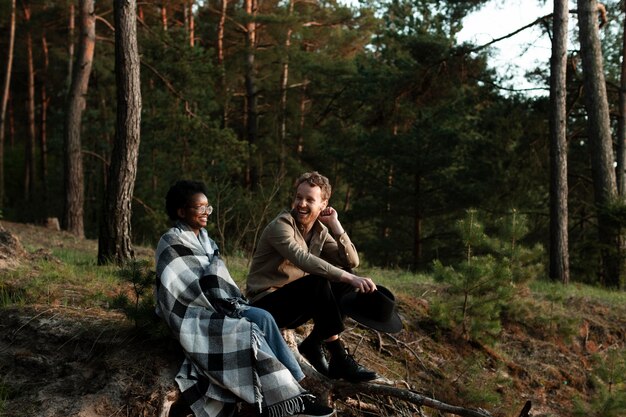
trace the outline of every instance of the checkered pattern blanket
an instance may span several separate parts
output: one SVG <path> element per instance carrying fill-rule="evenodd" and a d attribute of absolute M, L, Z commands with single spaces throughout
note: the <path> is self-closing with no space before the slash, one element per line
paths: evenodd
<path fill-rule="evenodd" d="M 214 417 L 232 415 L 237 401 L 279 409 L 300 396 L 304 391 L 295 381 L 288 370 L 272 355 L 258 348 L 263 335 L 255 324 L 240 316 L 241 310 L 249 308 L 219 255 L 216 245 L 203 228 L 198 236 L 183 223 L 179 223 L 162 236 L 156 251 L 157 271 L 157 312 L 166 322 L 181 344 L 186 357 L 176 379 L 183 396 L 190 405 L 196 416 Z"/>

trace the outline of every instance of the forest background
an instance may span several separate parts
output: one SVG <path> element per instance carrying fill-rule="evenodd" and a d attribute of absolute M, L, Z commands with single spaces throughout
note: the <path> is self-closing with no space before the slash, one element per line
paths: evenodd
<path fill-rule="evenodd" d="M 169 224 L 163 209 L 165 192 L 179 178 L 203 180 L 209 187 L 209 198 L 215 210 L 209 231 L 226 253 L 250 256 L 260 231 L 292 198 L 292 181 L 302 172 L 315 169 L 329 177 L 334 187 L 332 201 L 367 265 L 421 271 L 466 258 L 467 239 L 458 233 L 459 220 L 471 218 L 484 225 L 486 233 L 512 237 L 514 246 L 527 249 L 519 260 L 539 267 L 538 276 L 549 276 L 551 239 L 551 102 L 548 96 L 530 96 L 505 86 L 508 82 L 488 65 L 489 46 L 457 42 L 465 15 L 482 7 L 487 1 L 404 0 L 364 1 L 350 6 L 333 1 L 223 1 L 163 0 L 137 3 L 137 41 L 141 65 L 141 138 L 132 201 L 132 242 L 152 247 Z M 14 48 L 0 156 L 2 161 L 1 202 L 4 219 L 42 223 L 52 216 L 62 219 L 62 227 L 93 239 L 101 234 L 109 168 L 117 131 L 115 31 L 113 2 L 94 2 L 95 48 L 80 126 L 81 208 L 79 225 L 68 214 L 68 97 L 79 66 L 74 64 L 81 44 L 80 9 L 88 1 L 17 1 Z M 576 10 L 569 28 L 571 43 L 567 55 L 567 225 L 571 279 L 576 282 L 621 287 L 622 275 L 607 277 L 607 241 L 602 239 L 602 216 L 608 212 L 612 235 L 621 236 L 623 205 L 616 191 L 613 199 L 599 198 L 593 167 L 594 148 L 585 91 Z M 618 152 L 624 14 L 618 1 L 604 3 L 608 19 L 599 31 L 610 120 L 612 150 Z M 12 12 L 11 1 L 0 5 L 0 79 L 6 80 Z M 537 85 L 551 86 L 549 61 L 526 74 Z M 539 16 L 535 23 L 553 35 L 552 16 Z M 524 229 L 523 233 L 501 234 L 503 223 Z"/>

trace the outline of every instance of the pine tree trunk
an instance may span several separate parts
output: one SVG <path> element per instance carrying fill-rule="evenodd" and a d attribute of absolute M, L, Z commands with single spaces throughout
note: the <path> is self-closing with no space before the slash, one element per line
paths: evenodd
<path fill-rule="evenodd" d="M 114 0 L 114 7 L 116 32 L 115 33 L 117 104 L 116 134 L 108 176 L 108 184 L 99 236 L 98 263 L 103 264 L 114 261 L 120 264 L 134 257 L 131 239 L 131 226 L 132 200 L 137 169 L 137 164 L 140 140 L 141 97 L 140 82 L 140 64 L 137 41 L 136 14 L 136 0 Z"/>
<path fill-rule="evenodd" d="M 285 51 L 283 55 L 283 60 L 280 84 L 280 128 L 279 135 L 280 157 L 279 177 L 283 179 L 286 174 L 287 143 L 287 96 L 289 76 L 289 52 L 291 44 L 291 38 L 293 30 L 289 27 L 286 34 L 285 45 Z M 289 9 L 289 17 L 293 14 L 295 0 L 290 0 Z"/>
<path fill-rule="evenodd" d="M 221 11 L 218 24 L 217 35 L 217 55 L 218 65 L 220 70 L 222 91 L 224 98 L 222 121 L 222 128 L 227 128 L 229 120 L 229 112 L 230 94 L 228 89 L 224 59 L 224 42 L 225 24 L 228 5 L 228 0 L 222 0 L 221 7 Z"/>
<path fill-rule="evenodd" d="M 189 0 L 188 11 L 189 16 L 188 21 L 188 28 L 189 44 L 191 48 L 193 48 L 195 44 L 195 21 L 193 11 L 194 0 Z"/>
<path fill-rule="evenodd" d="M 14 50 L 16 19 L 16 0 L 11 0 L 11 11 L 9 41 L 7 53 L 7 62 L 4 82 L 3 91 L 0 114 L 0 207 L 4 206 L 5 183 L 4 178 L 4 151 L 7 105 L 8 105 L 11 79 Z"/>
<path fill-rule="evenodd" d="M 94 0 L 79 0 L 80 32 L 80 40 L 78 44 L 77 58 L 72 72 L 73 77 L 68 97 L 65 125 L 64 151 L 65 161 L 65 200 L 63 224 L 65 229 L 77 236 L 84 237 L 84 179 L 81 140 L 81 119 L 86 106 L 86 98 L 94 54 L 95 46 L 95 23 Z"/>
<path fill-rule="evenodd" d="M 161 15 L 161 22 L 163 31 L 167 31 L 168 30 L 168 26 L 167 9 L 165 2 L 164 1 L 161 5 L 160 9 Z"/>
<path fill-rule="evenodd" d="M 622 41 L 622 57 L 620 77 L 619 102 L 618 107 L 618 122 L 617 145 L 617 154 L 616 158 L 617 166 L 617 177 L 618 193 L 624 202 L 626 198 L 626 154 L 626 3 L 622 1 L 622 6 L 624 14 Z"/>
<path fill-rule="evenodd" d="M 228 0 L 222 0 L 221 6 L 221 10 L 218 24 L 217 33 L 217 59 L 219 67 L 223 67 L 224 61 L 224 44 L 225 24 L 228 5 Z"/>
<path fill-rule="evenodd" d="M 35 155 L 36 133 L 35 108 L 35 77 L 33 53 L 33 49 L 32 32 L 30 28 L 31 16 L 30 4 L 25 1 L 23 7 L 25 22 L 27 26 L 26 33 L 27 76 L 27 104 L 28 132 L 25 144 L 24 186 L 24 200 L 29 201 L 34 195 L 35 169 Z"/>
<path fill-rule="evenodd" d="M 298 138 L 297 136 L 295 152 L 298 162 L 301 162 L 301 158 L 304 150 L 304 130 L 306 118 L 306 114 L 307 104 L 309 101 L 307 97 L 307 90 L 308 80 L 305 76 L 303 83 L 300 99 L 300 116 Z"/>
<path fill-rule="evenodd" d="M 550 279 L 567 284 L 569 281 L 568 216 L 567 144 L 566 134 L 567 130 L 566 87 L 568 13 L 567 0 L 554 0 L 553 31 L 550 88 L 550 143 L 551 178 L 550 187 Z"/>
<path fill-rule="evenodd" d="M 598 219 L 599 242 L 602 256 L 602 279 L 604 284 L 609 287 L 619 287 L 621 278 L 622 267 L 621 252 L 621 233 L 618 227 L 607 212 L 610 204 L 614 203 L 617 196 L 616 178 L 613 163 L 612 139 L 611 135 L 608 103 L 603 66 L 602 54 L 598 31 L 598 23 L 597 2 L 593 0 L 577 0 L 583 72 L 584 77 L 585 99 L 588 121 L 588 136 L 590 141 L 592 173 L 594 188 L 595 202 Z"/>
<path fill-rule="evenodd" d="M 68 68 L 67 83 L 67 87 L 68 93 L 71 86 L 73 76 L 72 72 L 74 63 L 74 57 L 75 29 L 75 7 L 74 0 L 69 0 L 69 10 L 68 33 Z"/>
<path fill-rule="evenodd" d="M 47 121 L 48 109 L 50 98 L 49 100 L 47 89 L 47 81 L 49 62 L 49 52 L 45 29 L 42 36 L 42 49 L 44 57 L 44 65 L 41 77 L 41 101 L 40 124 L 40 147 L 41 151 L 40 158 L 40 179 L 42 186 L 42 199 L 44 207 L 42 210 L 45 219 L 48 217 L 48 183 L 47 179 L 48 175 L 48 166 Z"/>
<path fill-rule="evenodd" d="M 247 167 L 246 182 L 248 187 L 252 188 L 256 187 L 258 180 L 258 174 L 253 150 L 257 141 L 257 96 L 255 80 L 255 57 L 256 35 L 256 23 L 253 21 L 256 14 L 256 0 L 245 0 L 246 13 L 248 14 L 250 20 L 247 25 L 246 42 L 247 49 L 245 81 L 246 95 L 246 133 L 250 154 Z"/>

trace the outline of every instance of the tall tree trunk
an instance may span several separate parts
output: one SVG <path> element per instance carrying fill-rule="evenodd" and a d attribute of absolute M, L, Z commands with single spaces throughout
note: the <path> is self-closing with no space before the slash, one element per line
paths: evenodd
<path fill-rule="evenodd" d="M 552 53 L 551 62 L 550 91 L 550 106 L 551 110 L 550 119 L 550 173 L 551 177 L 550 186 L 550 279 L 567 284 L 569 281 L 568 217 L 567 142 L 566 76 L 567 60 L 568 0 L 554 0 Z"/>
<path fill-rule="evenodd" d="M 132 235 L 131 226 L 132 200 L 137 169 L 137 164 L 140 141 L 141 101 L 140 78 L 140 64 L 137 41 L 136 12 L 136 0 L 114 0 L 116 65 L 117 105 L 116 138 L 114 143 L 108 177 L 104 208 L 100 230 L 98 253 L 98 263 L 103 264 L 113 261 L 120 264 L 134 257 L 131 239 Z"/>
<path fill-rule="evenodd" d="M 72 71 L 74 63 L 75 35 L 75 7 L 74 0 L 69 0 L 69 11 L 68 34 L 68 68 L 67 83 L 67 87 L 68 95 L 70 89 L 73 77 Z"/>
<path fill-rule="evenodd" d="M 224 41 L 225 27 L 226 17 L 228 5 L 228 0 L 222 0 L 221 5 L 220 17 L 219 18 L 217 30 L 217 60 L 220 67 L 223 67 L 224 61 Z"/>
<path fill-rule="evenodd" d="M 183 19 L 183 28 L 188 37 L 189 33 L 188 30 L 189 28 L 189 24 L 188 17 L 189 19 L 188 12 L 188 0 L 184 0 L 182 1 Z"/>
<path fill-rule="evenodd" d="M 47 40 L 45 31 L 44 29 L 42 36 L 42 49 L 44 57 L 44 64 L 41 76 L 41 101 L 40 124 L 40 147 L 41 151 L 40 158 L 40 179 L 42 186 L 42 199 L 44 207 L 42 210 L 44 214 L 44 218 L 48 216 L 48 183 L 47 179 L 48 175 L 48 168 L 47 125 L 47 118 L 49 102 L 50 100 L 47 93 L 47 82 L 49 62 L 49 53 Z"/>
<path fill-rule="evenodd" d="M 255 21 L 256 9 L 256 0 L 245 0 L 245 6 L 249 19 L 246 28 L 246 45 L 247 49 L 245 81 L 246 93 L 246 133 L 250 154 L 247 166 L 246 181 L 246 185 L 250 188 L 256 187 L 258 180 L 258 174 L 253 151 L 257 141 L 257 94 L 255 80 L 255 57 L 256 35 L 256 25 Z"/>
<path fill-rule="evenodd" d="M 302 155 L 304 150 L 304 131 L 306 116 L 307 105 L 309 101 L 307 96 L 307 92 L 308 80 L 305 75 L 301 91 L 300 102 L 300 116 L 298 138 L 297 136 L 295 152 L 298 162 L 301 162 Z"/>
<path fill-rule="evenodd" d="M 614 202 L 617 196 L 617 190 L 615 172 L 613 164 L 612 141 L 610 126 L 609 111 L 603 67 L 602 51 L 598 34 L 598 6 L 596 0 L 577 0 L 582 62 L 584 79 L 585 99 L 588 121 L 588 134 L 591 151 L 592 174 L 594 186 L 595 202 L 598 219 L 599 242 L 602 255 L 602 267 L 603 283 L 609 287 L 619 287 L 621 278 L 622 267 L 621 254 L 621 230 L 608 212 L 610 204 Z"/>
<path fill-rule="evenodd" d="M 35 75 L 33 55 L 32 31 L 30 27 L 31 21 L 31 13 L 30 4 L 26 1 L 22 2 L 25 22 L 27 26 L 26 33 L 27 76 L 27 106 L 28 128 L 28 134 L 25 143 L 24 187 L 24 200 L 29 201 L 34 194 L 35 173 L 36 120 L 35 122 Z"/>
<path fill-rule="evenodd" d="M 622 59 L 621 66 L 619 95 L 618 114 L 617 154 L 616 158 L 617 166 L 617 177 L 618 193 L 621 197 L 621 201 L 626 201 L 626 113 L 626 2 L 622 2 L 622 10 L 624 14 L 622 41 L 622 51 L 621 55 Z"/>
<path fill-rule="evenodd" d="M 78 45 L 77 57 L 73 70 L 73 77 L 68 97 L 65 124 L 64 150 L 65 164 L 65 191 L 64 195 L 65 199 L 63 224 L 65 229 L 77 236 L 84 237 L 84 178 L 82 158 L 81 135 L 81 119 L 86 106 L 86 98 L 94 54 L 95 46 L 95 21 L 94 0 L 79 0 L 80 32 L 80 41 Z"/>
<path fill-rule="evenodd" d="M 162 29 L 165 31 L 169 30 L 168 29 L 168 24 L 167 9 L 166 2 L 163 2 L 160 7 L 161 17 Z"/>
<path fill-rule="evenodd" d="M 9 41 L 7 52 L 7 62 L 4 82 L 3 91 L 0 114 L 0 208 L 4 206 L 5 183 L 4 178 L 4 152 L 6 116 L 9 97 L 11 79 L 14 50 L 16 19 L 16 0 L 11 0 L 11 11 Z"/>
<path fill-rule="evenodd" d="M 230 96 L 228 89 L 224 59 L 224 42 L 225 24 L 228 5 L 228 0 L 222 0 L 220 17 L 219 19 L 217 33 L 217 58 L 221 77 L 222 93 L 224 97 L 222 124 L 222 128 L 227 128 L 228 124 Z"/>
<path fill-rule="evenodd" d="M 194 0 L 189 0 L 188 9 L 188 27 L 189 45 L 193 48 L 195 44 L 195 21 L 193 11 Z"/>
<path fill-rule="evenodd" d="M 286 34 L 285 45 L 285 51 L 283 55 L 283 60 L 280 84 L 280 128 L 279 135 L 280 157 L 279 175 L 282 179 L 286 174 L 287 143 L 287 95 L 289 76 L 289 52 L 291 44 L 291 38 L 293 30 L 289 27 Z M 290 0 L 289 7 L 289 17 L 293 14 L 295 0 Z"/>

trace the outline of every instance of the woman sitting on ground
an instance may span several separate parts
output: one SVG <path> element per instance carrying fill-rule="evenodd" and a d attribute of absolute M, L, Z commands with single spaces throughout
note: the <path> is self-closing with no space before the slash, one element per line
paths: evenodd
<path fill-rule="evenodd" d="M 157 313 L 164 319 L 184 350 L 185 359 L 176 377 L 183 398 L 197 416 L 233 416 L 236 403 L 242 401 L 257 405 L 260 416 L 280 417 L 293 415 L 308 416 L 331 416 L 334 410 L 319 403 L 315 397 L 303 389 L 298 382 L 304 378 L 304 374 L 285 342 L 271 315 L 264 310 L 249 306 L 220 258 L 217 246 L 205 230 L 212 208 L 208 203 L 206 188 L 202 182 L 180 181 L 171 187 L 166 196 L 166 208 L 169 218 L 176 224 L 160 238 L 156 252 L 157 272 Z"/>

